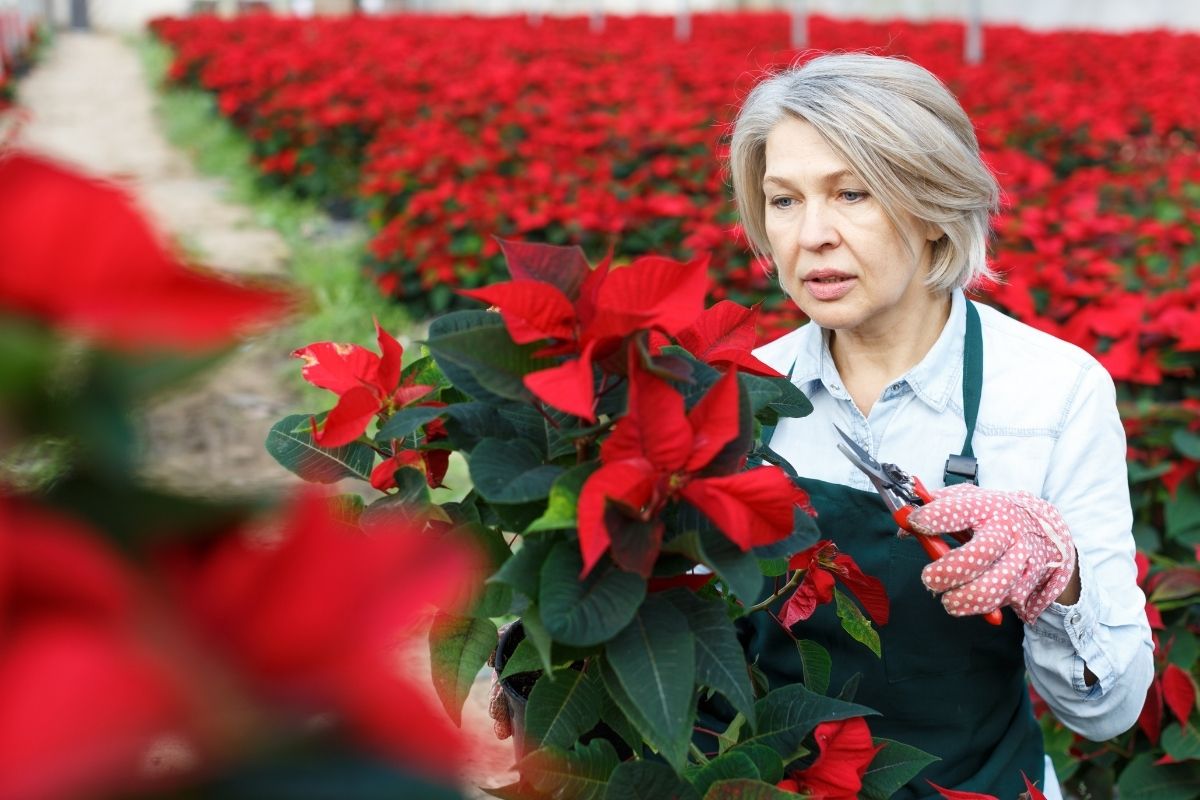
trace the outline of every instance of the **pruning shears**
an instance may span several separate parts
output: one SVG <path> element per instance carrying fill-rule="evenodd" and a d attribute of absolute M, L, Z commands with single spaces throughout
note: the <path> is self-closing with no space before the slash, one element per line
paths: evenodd
<path fill-rule="evenodd" d="M 895 464 L 878 462 L 835 424 L 837 431 L 844 441 L 836 446 L 846 457 L 868 477 L 900 528 L 912 534 L 922 547 L 932 562 L 950 551 L 950 545 L 939 536 L 921 533 L 913 528 L 909 522 L 909 517 L 913 510 L 932 501 L 933 497 L 918 477 L 909 474 Z M 992 625 L 1000 625 L 1002 621 L 1001 612 L 997 609 L 984 615 L 985 620 Z M 949 534 L 959 542 L 964 543 L 970 539 L 970 531 L 958 531 Z"/>

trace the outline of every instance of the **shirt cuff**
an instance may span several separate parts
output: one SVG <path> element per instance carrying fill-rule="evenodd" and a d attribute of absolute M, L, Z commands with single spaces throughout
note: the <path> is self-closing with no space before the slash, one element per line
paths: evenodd
<path fill-rule="evenodd" d="M 1031 627 L 1035 634 L 1055 640 L 1072 648 L 1075 654 L 1071 668 L 1071 684 L 1080 697 L 1086 698 L 1104 694 L 1110 689 L 1114 678 L 1113 667 L 1096 640 L 1096 634 L 1100 627 L 1099 621 L 1107 617 L 1108 602 L 1103 589 L 1096 583 L 1089 562 L 1081 554 L 1077 554 L 1080 583 L 1080 595 L 1076 603 L 1067 606 L 1053 601 Z M 1084 678 L 1085 666 L 1098 678 L 1093 685 L 1088 686 Z"/>

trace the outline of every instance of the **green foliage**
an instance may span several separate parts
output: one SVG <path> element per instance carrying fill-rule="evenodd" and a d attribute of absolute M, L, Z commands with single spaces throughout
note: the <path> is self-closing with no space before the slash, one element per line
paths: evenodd
<path fill-rule="evenodd" d="M 430 634 L 430 650 L 435 688 L 447 712 L 456 724 L 461 724 L 461 712 L 476 676 L 487 660 L 489 653 L 496 647 L 497 627 L 488 619 L 458 617 L 442 613 L 436 618 Z"/>
<path fill-rule="evenodd" d="M 375 460 L 375 450 L 359 441 L 337 448 L 324 448 L 314 442 L 312 436 L 313 415 L 299 414 L 286 417 L 273 425 L 268 434 L 265 445 L 268 452 L 283 466 L 305 480 L 329 484 L 347 478 L 369 479 Z"/>

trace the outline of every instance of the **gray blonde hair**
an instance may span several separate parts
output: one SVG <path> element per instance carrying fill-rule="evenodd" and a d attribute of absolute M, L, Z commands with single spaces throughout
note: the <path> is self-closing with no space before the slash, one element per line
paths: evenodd
<path fill-rule="evenodd" d="M 969 285 L 984 276 L 991 277 L 986 254 L 991 215 L 998 208 L 1001 190 L 982 160 L 971 122 L 951 92 L 926 69 L 902 59 L 863 54 L 824 55 L 762 81 L 751 91 L 735 121 L 730 151 L 730 171 L 737 207 L 746 233 L 757 254 L 770 259 L 772 255 L 765 228 L 765 196 L 762 186 L 767 134 L 788 115 L 809 122 L 877 198 L 893 226 L 900 230 L 899 208 L 944 233 L 934 244 L 928 285 L 939 292 Z"/>

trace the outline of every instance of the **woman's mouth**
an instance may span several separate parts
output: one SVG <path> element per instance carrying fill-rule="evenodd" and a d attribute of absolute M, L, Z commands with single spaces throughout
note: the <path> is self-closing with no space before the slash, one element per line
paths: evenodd
<path fill-rule="evenodd" d="M 849 293 L 856 283 L 856 277 L 847 274 L 821 271 L 811 274 L 803 280 L 804 287 L 813 298 L 819 301 L 833 301 L 839 299 Z"/>

